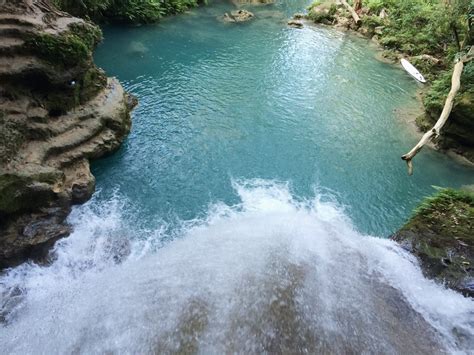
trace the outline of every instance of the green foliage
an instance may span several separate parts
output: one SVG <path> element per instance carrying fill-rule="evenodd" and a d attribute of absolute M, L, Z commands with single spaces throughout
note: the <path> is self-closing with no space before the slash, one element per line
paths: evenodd
<path fill-rule="evenodd" d="M 84 0 L 80 1 L 74 0 L 54 0 L 57 7 L 76 16 L 96 20 L 107 18 L 114 21 L 132 23 L 150 23 L 158 21 L 161 17 L 172 14 L 181 13 L 206 1 L 196 0 Z"/>
<path fill-rule="evenodd" d="M 101 17 L 102 12 L 108 9 L 113 1 L 114 0 L 57 0 L 53 0 L 54 5 L 60 9 L 78 17 L 82 17 L 94 19 Z"/>
<path fill-rule="evenodd" d="M 386 5 L 387 1 L 381 0 L 368 0 L 364 2 L 364 5 L 368 8 L 370 12 L 375 13 L 377 13 L 381 11 Z"/>
<path fill-rule="evenodd" d="M 443 1 L 427 0 L 369 0 L 366 4 L 370 13 L 377 15 L 383 8 L 389 13 L 389 21 L 380 42 L 384 46 L 405 52 L 410 55 L 429 54 L 435 55 L 442 54 L 452 59 L 455 52 L 452 48 L 457 46 L 454 28 L 461 42 L 466 38 L 467 28 L 468 10 L 471 0 L 453 0 L 449 6 Z"/>
<path fill-rule="evenodd" d="M 452 72 L 449 70 L 441 73 L 438 77 L 432 84 L 429 90 L 423 98 L 423 103 L 427 111 L 431 113 L 438 114 L 440 113 L 450 89 Z M 461 78 L 461 87 L 460 92 L 464 93 L 468 92 L 474 94 L 474 62 L 469 62 L 464 68 Z"/>
<path fill-rule="evenodd" d="M 369 27 L 370 28 L 374 28 L 379 26 L 383 26 L 385 25 L 385 21 L 379 17 L 374 15 L 370 16 L 364 16 L 361 18 L 363 26 Z"/>
<path fill-rule="evenodd" d="M 442 109 L 447 95 L 450 89 L 451 81 L 451 77 L 452 73 L 449 71 L 444 71 L 439 75 L 437 80 L 433 81 L 433 82 L 429 90 L 423 99 L 423 103 L 427 111 L 431 113 L 438 114 L 440 113 Z"/>
<path fill-rule="evenodd" d="M 116 20 L 134 23 L 149 23 L 158 21 L 166 12 L 162 4 L 159 0 L 124 0 L 120 1 L 116 0 L 105 12 L 107 16 Z"/>
<path fill-rule="evenodd" d="M 329 1 L 324 2 L 318 1 L 314 1 L 308 8 L 308 13 L 307 18 L 311 20 L 316 23 L 328 23 L 332 22 L 337 11 L 337 6 L 333 3 Z"/>
<path fill-rule="evenodd" d="M 414 214 L 420 216 L 428 217 L 434 212 L 438 213 L 449 210 L 456 204 L 460 203 L 468 205 L 468 210 L 472 216 L 474 213 L 474 195 L 471 193 L 466 191 L 450 189 L 439 189 L 439 191 L 434 195 L 425 199 L 419 206 L 415 209 Z"/>

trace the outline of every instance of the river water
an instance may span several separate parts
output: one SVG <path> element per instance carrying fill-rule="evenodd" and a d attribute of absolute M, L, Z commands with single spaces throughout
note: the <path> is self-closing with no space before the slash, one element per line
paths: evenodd
<path fill-rule="evenodd" d="M 96 53 L 96 62 L 141 100 L 134 113 L 132 133 L 117 153 L 93 164 L 98 190 L 91 202 L 75 208 L 70 218 L 75 230 L 71 236 L 56 243 L 49 266 L 24 264 L 0 276 L 3 325 L 0 331 L 1 352 L 16 353 L 262 353 L 419 353 L 468 352 L 474 348 L 474 302 L 423 277 L 415 259 L 386 238 L 400 227 L 423 197 L 434 192 L 433 186 L 456 187 L 474 183 L 472 171 L 427 148 L 415 158 L 415 176 L 408 177 L 401 157 L 417 140 L 402 117 L 416 110 L 418 85 L 399 68 L 375 60 L 376 50 L 364 39 L 321 27 L 287 28 L 286 19 L 307 5 L 307 0 L 282 0 L 273 5 L 250 8 L 257 16 L 252 22 L 238 25 L 221 23 L 217 18 L 234 7 L 221 1 L 151 26 L 104 28 L 105 40 Z"/>

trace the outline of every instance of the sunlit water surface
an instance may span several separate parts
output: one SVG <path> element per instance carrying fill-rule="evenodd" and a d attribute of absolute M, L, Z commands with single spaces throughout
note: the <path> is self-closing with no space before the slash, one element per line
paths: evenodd
<path fill-rule="evenodd" d="M 69 219 L 76 231 L 54 247 L 55 262 L 46 267 L 25 264 L 4 274 L 0 280 L 2 300 L 0 342 L 5 353 L 78 353 L 227 352 L 435 353 L 473 350 L 474 302 L 423 278 L 415 259 L 386 238 L 408 218 L 414 206 L 436 186 L 458 187 L 473 183 L 473 171 L 427 149 L 416 158 L 415 175 L 409 178 L 400 156 L 417 141 L 401 116 L 416 109 L 416 83 L 400 69 L 375 60 L 375 49 L 363 39 L 325 28 L 288 29 L 287 17 L 303 9 L 307 2 L 286 0 L 273 5 L 251 8 L 257 19 L 242 25 L 224 24 L 217 19 L 233 5 L 219 2 L 155 25 L 131 28 L 109 27 L 104 29 L 105 40 L 96 53 L 96 61 L 110 75 L 114 75 L 141 101 L 133 115 L 133 130 L 119 152 L 92 165 L 99 190 L 91 202 L 76 208 Z"/>

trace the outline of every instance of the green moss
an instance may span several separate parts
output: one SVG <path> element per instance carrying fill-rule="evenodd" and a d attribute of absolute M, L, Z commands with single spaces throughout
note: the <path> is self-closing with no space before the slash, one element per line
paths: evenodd
<path fill-rule="evenodd" d="M 74 107 L 83 104 L 97 95 L 107 84 L 107 78 L 104 72 L 93 65 L 86 67 L 80 77 L 76 79 L 76 83 L 74 87 L 68 87 L 66 90 L 62 89 L 51 89 L 43 94 L 43 103 L 46 109 L 57 114 L 63 114 Z"/>
<path fill-rule="evenodd" d="M 39 34 L 36 34 L 27 39 L 25 43 L 25 46 L 39 57 L 53 64 L 60 65 L 64 67 L 76 65 L 85 62 L 90 58 L 91 50 L 85 42 L 79 37 L 73 34 L 65 34 L 60 36 L 43 33 Z"/>
<path fill-rule="evenodd" d="M 50 170 L 41 171 L 30 175 L 26 173 L 14 174 L 4 173 L 0 175 L 0 214 L 9 214 L 21 211 L 28 210 L 47 205 L 53 199 L 55 195 L 52 189 L 52 185 L 61 180 L 63 176 L 59 170 Z"/>
<path fill-rule="evenodd" d="M 393 238 L 398 241 L 408 245 L 411 250 L 420 260 L 424 273 L 428 276 L 436 279 L 459 291 L 472 296 L 472 292 L 464 282 L 473 276 L 474 252 L 474 196 L 471 192 L 451 189 L 442 189 L 432 197 L 426 198 L 414 212 L 414 214 L 408 222 Z"/>
<path fill-rule="evenodd" d="M 49 63 L 66 67 L 70 66 L 81 65 L 89 61 L 93 50 L 102 37 L 101 30 L 96 26 L 86 23 L 75 23 L 70 25 L 68 31 L 56 35 L 47 33 L 41 33 L 30 35 L 25 40 L 25 47 L 27 51 L 32 52 L 36 55 Z"/>
<path fill-rule="evenodd" d="M 97 26 L 93 25 L 89 23 L 72 23 L 69 27 L 70 33 L 80 38 L 90 50 L 93 50 L 96 46 L 102 39 L 102 33 L 101 29 Z"/>
<path fill-rule="evenodd" d="M 88 69 L 85 73 L 83 77 L 78 84 L 75 95 L 76 99 L 78 103 L 82 104 L 89 100 L 93 97 L 102 89 L 106 86 L 107 80 L 105 73 L 101 70 L 94 66 Z"/>

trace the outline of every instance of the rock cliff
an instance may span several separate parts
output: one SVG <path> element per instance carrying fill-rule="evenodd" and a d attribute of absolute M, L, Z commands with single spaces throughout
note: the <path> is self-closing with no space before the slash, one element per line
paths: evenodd
<path fill-rule="evenodd" d="M 101 31 L 96 26 L 57 10 L 47 0 L 9 0 L 0 4 L 0 269 L 31 258 L 41 258 L 46 250 L 58 239 L 71 233 L 66 218 L 72 205 L 89 199 L 94 190 L 94 179 L 89 168 L 89 160 L 100 157 L 117 149 L 130 129 L 130 111 L 136 103 L 123 89 L 116 79 L 109 78 L 92 62 L 92 51 L 101 38 Z"/>

